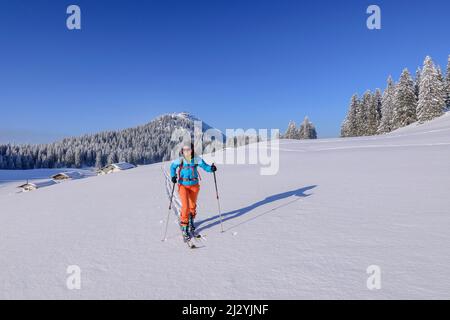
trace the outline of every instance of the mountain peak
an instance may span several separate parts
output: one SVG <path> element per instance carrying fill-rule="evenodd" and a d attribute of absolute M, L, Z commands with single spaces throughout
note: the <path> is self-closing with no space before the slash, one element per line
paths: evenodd
<path fill-rule="evenodd" d="M 197 117 L 190 113 L 185 111 L 181 112 L 175 112 L 161 115 L 159 118 L 166 117 L 168 116 L 174 118 L 180 118 L 192 121 L 201 121 L 201 120 L 197 118 Z"/>

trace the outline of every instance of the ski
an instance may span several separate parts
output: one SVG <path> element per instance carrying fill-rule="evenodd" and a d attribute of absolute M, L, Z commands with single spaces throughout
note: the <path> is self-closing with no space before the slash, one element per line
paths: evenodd
<path fill-rule="evenodd" d="M 193 243 L 192 243 L 191 239 L 187 241 L 186 242 L 186 243 L 190 249 L 195 249 L 198 247 Z"/>
<path fill-rule="evenodd" d="M 186 238 L 182 233 L 182 237 L 185 244 L 186 243 L 189 248 L 194 249 L 198 247 L 193 243 L 192 238 L 193 237 Z"/>
<path fill-rule="evenodd" d="M 194 239 L 198 241 L 202 241 L 205 240 L 206 242 L 206 237 L 204 235 L 195 233 L 193 236 Z"/>

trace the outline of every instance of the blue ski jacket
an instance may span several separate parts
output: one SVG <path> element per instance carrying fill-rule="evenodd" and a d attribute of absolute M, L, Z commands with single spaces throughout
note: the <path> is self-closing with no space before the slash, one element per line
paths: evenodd
<path fill-rule="evenodd" d="M 171 173 L 171 177 L 177 176 L 177 170 L 179 167 L 178 174 L 178 183 L 182 185 L 188 186 L 195 185 L 199 183 L 200 177 L 197 168 L 198 166 L 207 172 L 212 172 L 211 166 L 207 164 L 201 157 L 195 156 L 189 163 L 183 156 L 173 161 L 170 168 Z"/>

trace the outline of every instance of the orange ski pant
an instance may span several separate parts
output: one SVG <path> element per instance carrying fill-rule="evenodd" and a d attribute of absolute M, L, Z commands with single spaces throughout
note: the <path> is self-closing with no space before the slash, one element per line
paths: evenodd
<path fill-rule="evenodd" d="M 189 215 L 191 215 L 194 219 L 196 215 L 196 209 L 197 205 L 196 204 L 200 186 L 199 184 L 188 186 L 182 185 L 180 184 L 178 189 L 181 202 L 182 203 L 181 208 L 181 213 L 180 222 L 181 226 L 188 226 L 189 222 Z"/>

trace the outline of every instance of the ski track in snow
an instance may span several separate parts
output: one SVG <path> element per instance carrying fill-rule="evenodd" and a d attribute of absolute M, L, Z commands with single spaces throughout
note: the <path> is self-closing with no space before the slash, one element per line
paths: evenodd
<path fill-rule="evenodd" d="M 450 223 L 449 209 L 450 169 L 450 118 L 448 114 L 431 122 L 403 128 L 391 134 L 373 137 L 304 141 L 280 140 L 280 170 L 276 176 L 261 176 L 257 165 L 219 165 L 217 176 L 225 232 L 221 234 L 212 174 L 203 173 L 199 198 L 198 230 L 206 236 L 201 248 L 191 250 L 182 242 L 176 216 L 181 206 L 175 189 L 173 212 L 167 212 L 172 184 L 167 175 L 169 163 L 155 164 L 113 174 L 65 182 L 28 193 L 17 193 L 16 185 L 28 176 L 43 178 L 51 171 L 29 172 L 0 171 L 0 298 L 57 299 L 297 299 L 391 299 L 450 298 L 450 257 L 448 250 Z M 81 269 L 81 290 L 69 290 L 66 286 L 68 265 L 78 265 Z M 368 290 L 366 268 L 377 264 L 381 269 L 381 290 Z M 168 213 L 169 220 L 167 241 L 161 241 Z"/>

